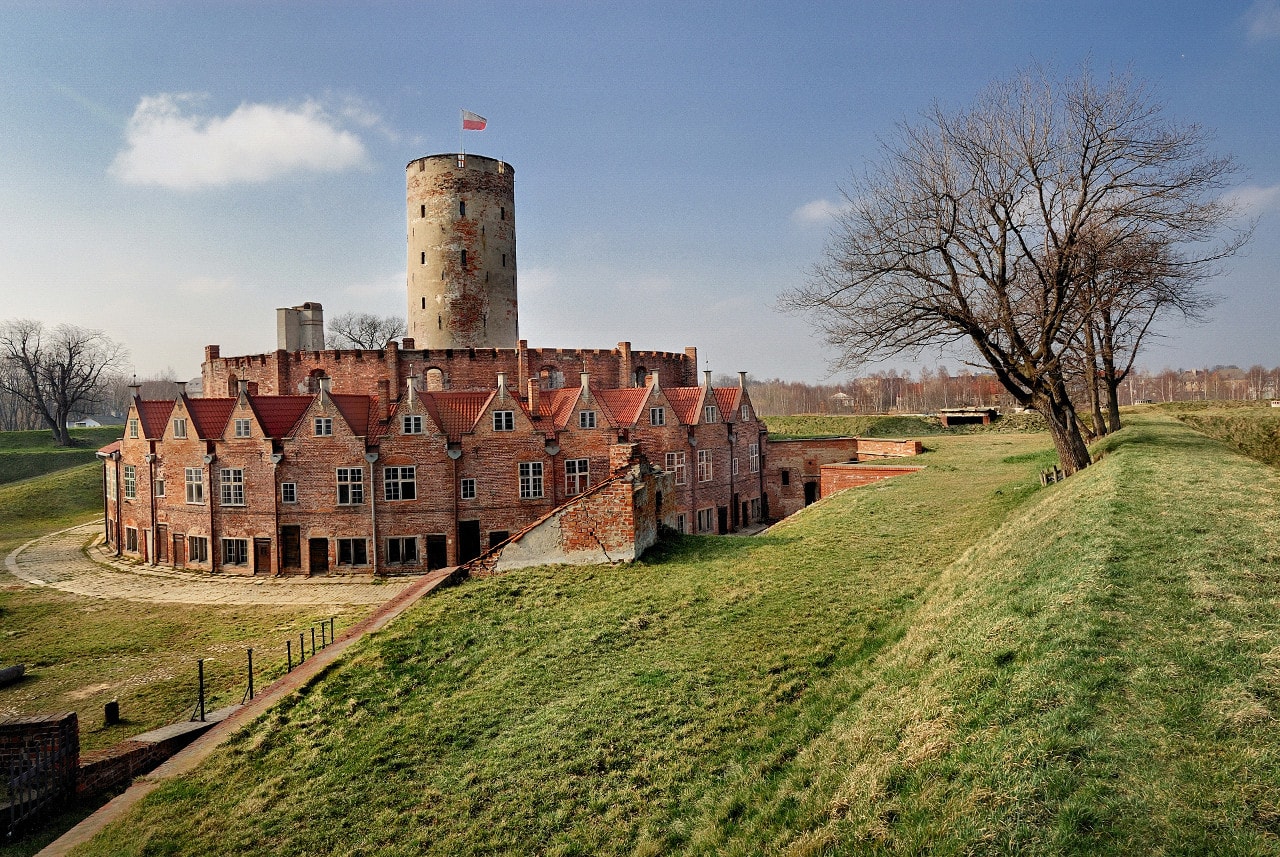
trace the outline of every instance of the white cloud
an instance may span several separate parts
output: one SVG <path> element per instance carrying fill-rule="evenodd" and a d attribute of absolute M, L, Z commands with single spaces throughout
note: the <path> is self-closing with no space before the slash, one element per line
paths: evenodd
<path fill-rule="evenodd" d="M 824 198 L 813 200 L 799 207 L 792 212 L 791 219 L 795 222 L 802 225 L 827 225 L 837 216 L 847 210 L 847 204 L 838 204 Z"/>
<path fill-rule="evenodd" d="M 1261 187 L 1252 185 L 1239 187 L 1230 191 L 1223 196 L 1223 201 L 1235 207 L 1239 214 L 1251 217 L 1256 216 L 1267 210 L 1280 205 L 1280 184 L 1267 187 Z"/>
<path fill-rule="evenodd" d="M 1280 3 L 1276 0 L 1256 0 L 1245 14 L 1249 38 L 1254 41 L 1262 41 L 1280 38 Z"/>
<path fill-rule="evenodd" d="M 242 104 L 226 117 L 206 116 L 184 112 L 195 99 L 192 95 L 164 94 L 142 98 L 126 128 L 127 147 L 118 154 L 109 171 L 122 182 L 187 190 L 231 184 L 263 182 L 284 174 L 301 171 L 336 172 L 366 164 L 366 150 L 358 137 L 338 126 L 318 103 L 310 100 L 298 107 L 263 104 Z"/>

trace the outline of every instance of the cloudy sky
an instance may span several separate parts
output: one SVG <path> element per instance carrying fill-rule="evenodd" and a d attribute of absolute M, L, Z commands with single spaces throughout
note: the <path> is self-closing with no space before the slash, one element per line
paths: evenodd
<path fill-rule="evenodd" d="M 505 159 L 516 167 L 521 335 L 540 346 L 609 347 L 625 338 L 638 348 L 676 350 L 695 344 L 709 369 L 799 380 L 824 379 L 828 356 L 803 323 L 773 310 L 778 293 L 801 282 L 821 252 L 841 185 L 877 155 L 877 140 L 933 103 L 962 107 L 990 81 L 1037 61 L 1070 72 L 1086 60 L 1096 72 L 1127 71 L 1147 81 L 1174 117 L 1213 129 L 1217 150 L 1235 155 L 1242 169 L 1235 195 L 1260 222 L 1252 247 L 1213 288 L 1225 297 L 1210 324 L 1175 329 L 1145 358 L 1149 367 L 1280 363 L 1280 1 L 1092 2 L 596 3 L 550 0 L 539 3 L 7 3 L 0 7 L 0 318 L 31 317 L 100 328 L 129 346 L 137 372 L 195 375 L 206 344 L 219 343 L 225 355 L 274 349 L 274 308 L 318 299 L 330 315 L 351 309 L 403 315 L 405 247 L 404 166 L 419 155 L 457 151 L 460 107 L 488 117 L 488 130 L 466 134 L 466 150 Z"/>

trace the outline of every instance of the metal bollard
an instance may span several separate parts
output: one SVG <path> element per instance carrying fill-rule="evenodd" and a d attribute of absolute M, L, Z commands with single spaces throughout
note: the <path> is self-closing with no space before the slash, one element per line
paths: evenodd
<path fill-rule="evenodd" d="M 249 648 L 247 651 L 248 659 L 248 696 L 251 701 L 254 697 L 254 681 L 253 658 L 253 649 Z"/>
<path fill-rule="evenodd" d="M 293 664 L 292 659 L 292 649 L 291 640 L 286 641 L 287 653 L 287 672 L 291 672 Z"/>
<path fill-rule="evenodd" d="M 314 658 L 316 651 L 315 628 L 313 624 L 310 630 L 311 634 L 311 653 Z"/>
<path fill-rule="evenodd" d="M 300 631 L 299 638 L 299 650 L 300 656 L 299 663 L 300 665 L 305 662 L 305 651 L 304 636 Z"/>
<path fill-rule="evenodd" d="M 199 716 L 201 722 L 205 722 L 206 718 L 205 701 L 204 676 L 204 659 L 199 659 L 198 664 L 198 679 L 199 687 L 198 694 Z"/>
<path fill-rule="evenodd" d="M 323 649 L 327 647 L 326 632 L 327 634 L 327 624 L 322 621 L 321 626 L 321 648 Z"/>

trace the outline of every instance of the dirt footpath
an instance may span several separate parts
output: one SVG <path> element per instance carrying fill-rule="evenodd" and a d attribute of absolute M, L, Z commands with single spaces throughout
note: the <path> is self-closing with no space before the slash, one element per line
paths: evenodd
<path fill-rule="evenodd" d="M 91 545 L 100 531 L 101 522 L 93 522 L 34 539 L 11 552 L 5 559 L 6 571 L 23 581 L 83 596 L 158 603 L 249 605 L 354 605 L 377 604 L 391 600 L 415 582 L 412 578 L 375 582 L 367 575 L 336 578 L 271 578 L 219 575 L 118 561 Z"/>

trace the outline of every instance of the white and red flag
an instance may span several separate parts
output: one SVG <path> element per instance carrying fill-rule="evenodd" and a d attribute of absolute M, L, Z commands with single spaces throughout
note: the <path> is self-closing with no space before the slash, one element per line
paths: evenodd
<path fill-rule="evenodd" d="M 482 116 L 466 110 L 462 110 L 462 130 L 469 130 L 480 131 L 485 129 L 488 121 Z"/>

